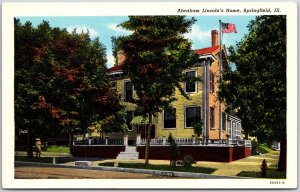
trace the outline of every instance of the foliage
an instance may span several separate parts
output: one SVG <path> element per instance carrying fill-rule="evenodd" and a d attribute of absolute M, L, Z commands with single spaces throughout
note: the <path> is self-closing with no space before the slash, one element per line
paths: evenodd
<path fill-rule="evenodd" d="M 199 138 L 202 133 L 203 128 L 204 124 L 202 120 L 201 119 L 197 122 L 193 122 L 192 125 L 194 132 L 197 138 L 198 137 Z"/>
<path fill-rule="evenodd" d="M 28 22 L 22 25 L 18 19 L 15 19 L 15 111 L 16 129 L 29 129 L 29 135 L 38 134 L 44 134 L 40 130 L 61 131 L 70 135 L 70 144 L 74 132 L 86 132 L 88 127 L 98 123 L 101 125 L 101 129 L 107 131 L 111 130 L 118 131 L 125 129 L 125 114 L 119 112 L 124 110 L 124 106 L 119 104 L 121 99 L 110 87 L 109 77 L 107 73 L 105 47 L 100 43 L 98 38 L 91 40 L 88 33 L 77 33 L 75 29 L 72 33 L 68 33 L 66 29 L 52 28 L 48 22 L 44 21 L 35 28 Z"/>
<path fill-rule="evenodd" d="M 192 166 L 192 164 L 196 163 L 191 155 L 186 155 L 181 163 L 183 167 L 187 168 L 191 168 Z"/>
<path fill-rule="evenodd" d="M 196 21 L 194 18 L 188 19 L 183 16 L 130 16 L 128 21 L 123 22 L 119 26 L 134 33 L 128 36 L 119 37 L 120 47 L 124 52 L 126 59 L 123 65 L 123 70 L 130 78 L 134 86 L 137 96 L 134 102 L 138 105 L 138 110 L 144 117 L 149 117 L 148 134 L 145 157 L 145 164 L 149 163 L 148 157 L 150 142 L 152 115 L 166 108 L 175 100 L 174 95 L 176 87 L 187 99 L 188 95 L 184 92 L 182 82 L 186 81 L 188 82 L 198 80 L 195 78 L 187 78 L 183 72 L 194 65 L 197 59 L 197 55 L 191 48 L 191 42 L 182 35 L 191 31 L 191 27 Z"/>
<path fill-rule="evenodd" d="M 250 32 L 241 42 L 237 44 L 237 51 L 232 46 L 229 50 L 230 54 L 229 59 L 237 66 L 235 71 L 227 69 L 223 76 L 223 81 L 221 85 L 220 97 L 225 100 L 230 109 L 236 109 L 243 122 L 244 129 L 248 131 L 253 131 L 260 141 L 271 140 L 281 140 L 286 137 L 286 16 L 259 16 L 248 25 Z"/>
<path fill-rule="evenodd" d="M 256 150 L 262 154 L 273 152 L 275 150 L 273 150 L 265 144 L 261 144 L 255 141 L 251 141 L 252 149 L 252 151 L 255 151 Z"/>
<path fill-rule="evenodd" d="M 235 50 L 232 46 L 229 50 L 230 55 L 229 60 L 235 64 L 236 70 L 232 70 L 228 69 L 224 71 L 223 80 L 220 85 L 220 90 L 219 94 L 220 98 L 228 104 L 228 110 L 237 110 L 238 116 L 242 119 L 245 132 L 254 134 L 260 142 L 281 141 L 283 147 L 286 140 L 286 16 L 279 15 L 277 16 L 258 16 L 255 20 L 251 21 L 248 27 L 250 32 L 246 35 L 242 41 L 238 43 Z M 280 156 L 280 160 L 285 160 L 286 155 L 284 146 L 282 151 L 284 154 Z"/>
<path fill-rule="evenodd" d="M 176 166 L 176 162 L 178 158 L 179 154 L 179 147 L 176 143 L 171 133 L 170 133 L 168 137 L 168 141 L 170 145 L 169 149 L 170 157 L 170 166 L 174 167 Z"/>

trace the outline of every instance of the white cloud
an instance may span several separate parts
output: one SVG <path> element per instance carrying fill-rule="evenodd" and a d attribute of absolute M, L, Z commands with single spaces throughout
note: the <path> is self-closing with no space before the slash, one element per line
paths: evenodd
<path fill-rule="evenodd" d="M 119 24 L 111 23 L 109 24 L 107 24 L 107 28 L 118 33 L 118 34 L 121 33 L 131 34 L 133 32 L 131 31 L 130 31 L 123 29 L 122 28 L 117 26 Z"/>
<path fill-rule="evenodd" d="M 76 33 L 81 33 L 83 31 L 85 33 L 89 32 L 87 33 L 89 33 L 91 38 L 96 38 L 98 36 L 98 32 L 94 29 L 90 27 L 83 25 L 84 26 L 74 25 L 76 26 L 71 26 L 67 27 L 67 31 L 70 33 L 73 32 L 74 29 L 76 29 Z"/>
<path fill-rule="evenodd" d="M 211 30 L 205 31 L 201 29 L 198 25 L 193 25 L 192 28 L 191 32 L 184 35 L 187 38 L 191 39 L 193 43 L 193 49 L 197 48 L 201 48 L 207 46 L 207 47 L 210 46 L 211 38 Z M 202 45 L 201 46 L 201 47 L 198 46 Z"/>
<path fill-rule="evenodd" d="M 107 51 L 107 67 L 109 68 L 113 67 L 114 63 L 114 58 L 112 54 L 113 53 L 108 53 Z"/>

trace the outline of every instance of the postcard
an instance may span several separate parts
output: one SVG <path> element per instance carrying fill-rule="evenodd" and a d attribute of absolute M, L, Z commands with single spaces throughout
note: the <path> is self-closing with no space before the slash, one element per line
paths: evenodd
<path fill-rule="evenodd" d="M 297 188 L 297 25 L 297 4 L 292 2 L 123 2 L 16 3 L 4 2 L 2 23 L 2 176 L 3 189 L 286 189 Z"/>

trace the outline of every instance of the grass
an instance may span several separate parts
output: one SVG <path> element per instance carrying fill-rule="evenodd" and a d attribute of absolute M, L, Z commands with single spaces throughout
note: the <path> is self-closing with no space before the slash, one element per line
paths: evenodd
<path fill-rule="evenodd" d="M 61 153 L 69 153 L 70 151 L 69 146 L 64 146 L 50 145 L 52 146 L 48 146 L 46 152 Z"/>
<path fill-rule="evenodd" d="M 168 165 L 157 165 L 151 164 L 148 166 L 146 166 L 142 163 L 120 163 L 119 162 L 118 167 L 130 168 L 143 169 L 157 170 L 170 171 L 184 172 L 203 173 L 210 174 L 216 170 L 216 169 L 211 168 L 199 167 L 183 168 L 185 167 L 171 167 Z M 97 164 L 100 166 L 114 166 L 114 162 L 106 162 L 102 163 Z"/>
<path fill-rule="evenodd" d="M 286 173 L 284 172 L 280 172 L 273 168 L 269 168 L 267 171 L 267 173 L 266 178 L 279 179 L 286 179 Z M 243 171 L 239 173 L 238 176 L 244 177 L 261 178 L 262 178 L 262 174 L 261 171 Z"/>
<path fill-rule="evenodd" d="M 262 144 L 258 144 L 257 148 L 258 148 L 259 151 L 263 154 L 272 152 L 275 151 L 267 146 L 268 145 Z"/>
<path fill-rule="evenodd" d="M 60 153 L 70 153 L 69 146 L 63 146 L 55 145 L 51 145 L 47 147 L 47 149 L 44 147 L 42 147 L 42 152 Z M 27 146 L 15 146 L 15 151 L 27 151 Z M 35 152 L 35 146 L 33 146 L 33 152 Z"/>

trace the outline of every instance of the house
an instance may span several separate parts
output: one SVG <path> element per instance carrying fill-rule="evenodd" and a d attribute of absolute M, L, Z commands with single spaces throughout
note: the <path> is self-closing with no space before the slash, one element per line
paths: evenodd
<path fill-rule="evenodd" d="M 218 44 L 219 35 L 217 30 L 211 30 L 211 47 L 194 50 L 199 56 L 199 61 L 191 68 L 185 71 L 185 75 L 200 77 L 202 81 L 190 83 L 181 82 L 185 92 L 189 94 L 190 100 L 182 96 L 178 90 L 176 90 L 175 97 L 178 99 L 172 103 L 172 110 L 164 111 L 155 115 L 151 134 L 151 138 L 160 138 L 167 137 L 171 133 L 176 138 L 192 138 L 195 134 L 192 125 L 193 121 L 202 119 L 204 126 L 202 136 L 207 143 L 229 139 L 239 139 L 241 136 L 241 120 L 235 115 L 225 113 L 225 104 L 219 102 L 217 96 L 220 71 L 220 47 Z M 117 90 L 123 97 L 126 107 L 126 120 L 129 130 L 126 134 L 128 135 L 128 145 L 134 145 L 139 134 L 143 140 L 146 136 L 145 128 L 147 124 L 147 120 L 135 114 L 135 105 L 130 102 L 137 96 L 134 91 L 134 87 L 126 74 L 122 70 L 122 63 L 126 58 L 122 51 L 119 51 L 115 66 L 108 70 L 113 88 Z M 226 50 L 224 45 L 222 45 L 222 68 L 228 67 Z M 112 139 L 122 138 L 125 133 L 110 133 L 105 135 Z"/>

